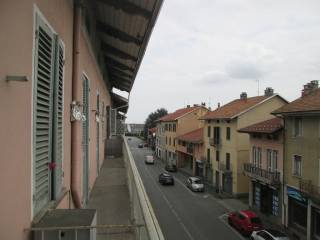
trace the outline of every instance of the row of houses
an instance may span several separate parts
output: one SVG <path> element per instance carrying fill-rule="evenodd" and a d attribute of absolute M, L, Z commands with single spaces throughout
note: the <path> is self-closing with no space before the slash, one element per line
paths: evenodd
<path fill-rule="evenodd" d="M 180 109 L 157 120 L 155 143 L 155 154 L 166 163 L 176 165 L 179 169 L 191 175 L 200 176 L 219 193 L 237 197 L 248 197 L 250 207 L 269 217 L 271 221 L 281 224 L 306 239 L 320 239 L 320 91 L 317 81 L 312 81 L 304 86 L 301 97 L 290 103 L 270 88 L 266 89 L 263 96 L 248 97 L 246 93 L 241 93 L 240 98 L 232 101 L 211 111 L 204 104 L 191 106 Z"/>

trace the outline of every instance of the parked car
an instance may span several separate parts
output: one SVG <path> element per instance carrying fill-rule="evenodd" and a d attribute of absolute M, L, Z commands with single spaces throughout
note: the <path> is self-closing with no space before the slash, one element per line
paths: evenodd
<path fill-rule="evenodd" d="M 203 192 L 204 190 L 204 185 L 201 179 L 197 177 L 189 177 L 187 180 L 186 184 L 188 188 L 189 188 L 193 191 L 198 192 Z"/>
<path fill-rule="evenodd" d="M 269 229 L 264 229 L 266 230 L 257 231 L 253 231 L 250 238 L 252 240 L 289 240 L 290 238 L 285 234 L 277 230 Z"/>
<path fill-rule="evenodd" d="M 166 165 L 165 168 L 166 171 L 171 172 L 177 172 L 177 168 L 176 165 Z"/>
<path fill-rule="evenodd" d="M 141 142 L 138 146 L 138 148 L 143 148 L 143 144 Z"/>
<path fill-rule="evenodd" d="M 233 212 L 228 215 L 228 223 L 232 226 L 236 228 L 238 230 L 244 235 L 248 236 L 254 231 L 262 230 L 264 228 L 260 219 L 254 212 L 246 210 L 242 210 L 242 211 Z"/>
<path fill-rule="evenodd" d="M 128 138 L 128 140 L 131 140 L 131 138 Z"/>
<path fill-rule="evenodd" d="M 148 164 L 154 164 L 154 157 L 151 155 L 147 155 L 145 159 L 145 163 Z"/>
<path fill-rule="evenodd" d="M 174 185 L 174 180 L 173 176 L 167 173 L 161 173 L 159 176 L 159 183 L 163 185 Z"/>

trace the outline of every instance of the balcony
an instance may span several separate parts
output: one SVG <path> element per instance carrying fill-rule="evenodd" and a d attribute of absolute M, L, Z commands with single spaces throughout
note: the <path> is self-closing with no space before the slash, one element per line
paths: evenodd
<path fill-rule="evenodd" d="M 320 186 L 313 185 L 311 180 L 301 179 L 299 183 L 300 191 L 305 194 L 312 198 L 317 199 L 319 203 L 320 201 Z"/>
<path fill-rule="evenodd" d="M 252 178 L 254 178 L 264 182 L 268 184 L 274 185 L 278 185 L 281 183 L 280 176 L 280 172 L 276 171 L 269 171 L 265 169 L 260 168 L 255 166 L 251 163 L 245 163 L 243 166 L 243 170 L 246 175 Z"/>
<path fill-rule="evenodd" d="M 91 192 L 89 202 L 86 209 L 57 209 L 49 212 L 42 218 L 40 222 L 25 230 L 33 232 L 36 240 L 60 239 L 63 238 L 76 240 L 85 239 L 104 239 L 115 240 L 119 239 L 136 240 L 147 240 L 149 239 L 160 240 L 164 239 L 162 232 L 154 213 L 133 158 L 126 140 L 119 137 L 114 139 L 112 144 L 113 148 L 112 153 L 114 157 L 105 159 L 99 175 Z"/>
<path fill-rule="evenodd" d="M 209 142 L 210 146 L 212 146 L 216 148 L 222 147 L 221 146 L 221 139 L 219 138 L 209 138 Z"/>
<path fill-rule="evenodd" d="M 187 153 L 192 154 L 193 154 L 193 146 L 194 145 L 190 144 L 189 145 L 188 144 L 186 148 L 187 152 Z"/>

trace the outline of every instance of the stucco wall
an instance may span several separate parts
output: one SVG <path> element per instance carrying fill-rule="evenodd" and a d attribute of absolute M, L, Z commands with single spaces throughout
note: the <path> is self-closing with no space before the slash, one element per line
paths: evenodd
<path fill-rule="evenodd" d="M 72 70 L 73 26 L 73 1 L 65 0 L 48 1 L 44 0 L 32 1 L 5 0 L 1 2 L 0 15 L 0 46 L 2 58 L 0 65 L 0 109 L 1 113 L 0 142 L 2 167 L 0 173 L 0 186 L 2 193 L 0 197 L 0 210 L 1 214 L 0 223 L 0 239 L 27 239 L 28 235 L 23 229 L 28 228 L 33 219 L 32 208 L 32 109 L 33 68 L 34 14 L 35 8 L 41 14 L 51 27 L 59 36 L 65 46 L 64 87 L 63 161 L 63 185 L 68 192 L 70 188 L 71 131 L 70 114 Z M 90 187 L 94 182 L 96 175 L 96 132 L 94 114 L 92 110 L 96 110 L 96 90 L 100 91 L 100 103 L 104 102 L 105 107 L 110 104 L 110 97 L 97 67 L 89 50 L 83 31 L 81 36 L 80 71 L 85 71 L 90 81 L 90 144 Z M 5 82 L 6 75 L 19 75 L 28 76 L 29 82 Z M 67 193 L 59 204 L 57 208 L 68 208 L 71 202 L 70 195 Z M 102 136 L 102 126 L 100 126 L 100 163 L 104 158 L 104 142 Z M 82 150 L 79 144 L 78 151 Z M 82 92 L 82 88 L 77 90 Z"/>
<path fill-rule="evenodd" d="M 302 117 L 302 136 L 296 137 L 293 136 L 293 130 L 294 118 L 286 118 L 285 123 L 285 157 L 284 170 L 285 182 L 289 185 L 291 185 L 299 188 L 299 178 L 293 176 L 293 167 L 292 169 L 293 161 L 293 155 L 298 155 L 302 156 L 302 178 L 306 180 L 311 180 L 314 185 L 320 184 L 320 175 L 319 171 L 320 157 L 320 123 L 320 117 Z"/>

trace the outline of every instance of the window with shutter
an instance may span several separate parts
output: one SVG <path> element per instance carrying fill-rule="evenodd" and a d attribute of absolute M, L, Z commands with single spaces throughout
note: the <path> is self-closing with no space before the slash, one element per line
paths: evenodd
<path fill-rule="evenodd" d="M 99 121 L 96 121 L 96 155 L 97 171 L 97 176 L 99 173 L 99 167 L 100 169 L 99 162 L 99 155 L 100 147 L 99 149 L 100 139 L 100 125 Z M 97 106 L 95 107 L 98 109 L 96 109 L 99 115 L 101 116 L 100 113 L 100 101 L 99 94 L 97 94 L 97 98 L 96 102 Z M 101 120 L 101 117 L 100 118 Z"/>
<path fill-rule="evenodd" d="M 82 122 L 82 136 L 83 162 L 83 204 L 85 207 L 88 201 L 88 177 L 89 179 L 88 172 L 89 165 L 88 160 L 89 155 L 88 154 L 89 134 L 89 83 L 88 79 L 84 74 L 83 77 L 83 113 L 85 117 L 85 118 Z"/>
<path fill-rule="evenodd" d="M 53 185 L 54 189 L 53 194 L 53 198 L 56 199 L 60 196 L 62 188 L 63 166 L 62 167 L 63 161 L 63 87 L 64 55 L 64 48 L 62 43 L 60 40 L 56 40 L 56 49 L 55 74 L 54 83 L 53 106 L 53 161 L 55 164 L 53 171 Z"/>
<path fill-rule="evenodd" d="M 54 57 L 54 34 L 44 22 L 37 16 L 36 27 L 35 52 L 35 65 L 33 104 L 33 184 L 33 198 L 34 214 L 36 214 L 50 201 L 51 195 L 51 173 L 49 168 L 52 161 L 52 148 L 51 150 L 52 142 L 52 119 L 52 95 Z"/>

